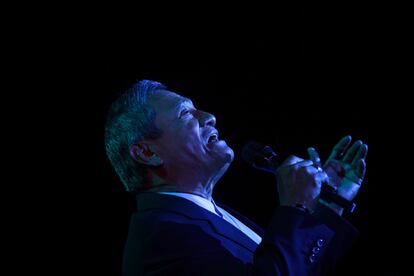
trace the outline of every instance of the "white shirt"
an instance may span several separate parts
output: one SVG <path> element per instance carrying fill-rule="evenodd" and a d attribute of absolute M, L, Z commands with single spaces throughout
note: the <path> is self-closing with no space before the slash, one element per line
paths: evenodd
<path fill-rule="evenodd" d="M 255 243 L 259 244 L 261 241 L 263 239 L 252 230 L 233 216 L 215 204 L 213 199 L 210 201 L 200 196 L 188 193 L 174 192 L 158 192 L 161 194 L 166 194 L 180 197 L 188 200 L 209 211 L 226 220 L 245 234 L 252 239 Z"/>

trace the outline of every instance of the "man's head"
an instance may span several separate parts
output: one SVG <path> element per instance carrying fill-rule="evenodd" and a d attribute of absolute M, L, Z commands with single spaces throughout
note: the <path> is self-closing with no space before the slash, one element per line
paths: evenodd
<path fill-rule="evenodd" d="M 157 82 L 145 80 L 136 84 L 113 103 L 110 110 L 106 127 L 105 140 L 108 157 L 122 181 L 128 191 L 137 191 L 150 190 L 157 187 L 164 190 L 187 191 L 205 189 L 212 189 L 214 185 L 226 170 L 233 159 L 234 154 L 224 141 L 218 140 L 218 133 L 215 128 L 216 120 L 213 115 L 196 109 L 190 99 L 185 98 L 173 92 L 166 90 L 165 86 Z"/>

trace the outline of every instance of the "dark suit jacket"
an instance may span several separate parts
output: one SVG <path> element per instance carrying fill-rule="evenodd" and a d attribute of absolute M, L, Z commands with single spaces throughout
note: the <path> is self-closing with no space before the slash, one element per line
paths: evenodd
<path fill-rule="evenodd" d="M 268 229 L 264 231 L 246 218 L 222 206 L 226 210 L 263 238 L 262 242 L 258 245 L 242 232 L 223 219 L 185 199 L 170 195 L 151 193 L 142 193 L 137 196 L 137 210 L 131 218 L 129 233 L 125 248 L 123 264 L 123 272 L 125 276 L 150 275 L 301 275 L 317 275 L 326 273 L 346 251 L 357 236 L 357 232 L 350 224 L 327 208 L 322 206 L 312 215 L 292 207 L 280 207 L 276 209 Z"/>

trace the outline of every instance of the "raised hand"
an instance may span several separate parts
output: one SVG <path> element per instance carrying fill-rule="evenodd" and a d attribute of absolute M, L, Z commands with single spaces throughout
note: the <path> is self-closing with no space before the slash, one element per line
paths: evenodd
<path fill-rule="evenodd" d="M 334 147 L 331 154 L 323 167 L 329 178 L 329 184 L 337 189 L 339 195 L 348 200 L 352 201 L 358 192 L 360 188 L 364 178 L 366 170 L 366 159 L 368 148 L 368 146 L 358 139 L 350 148 L 350 146 L 352 139 L 349 135 L 341 139 Z"/>

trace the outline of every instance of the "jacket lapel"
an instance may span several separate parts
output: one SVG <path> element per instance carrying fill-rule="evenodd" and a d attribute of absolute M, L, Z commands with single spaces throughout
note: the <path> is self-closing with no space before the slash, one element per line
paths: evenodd
<path fill-rule="evenodd" d="M 223 209 L 225 210 L 240 221 L 252 230 L 258 235 L 263 238 L 265 232 L 264 232 L 263 228 L 262 228 L 252 221 L 246 217 L 242 215 L 236 211 L 232 209 L 226 205 L 222 204 L 223 203 L 218 203 L 218 206 Z"/>
<path fill-rule="evenodd" d="M 171 195 L 152 193 L 142 193 L 137 195 L 137 210 L 138 212 L 151 209 L 161 209 L 174 212 L 179 213 L 196 221 L 201 220 L 208 221 L 214 231 L 218 234 L 228 239 L 229 239 L 252 252 L 256 251 L 257 244 L 241 231 L 225 220 L 186 199 Z M 245 225 L 250 227 L 251 222 Z M 237 218 L 244 223 L 238 216 Z M 252 228 L 258 228 L 256 226 Z"/>

